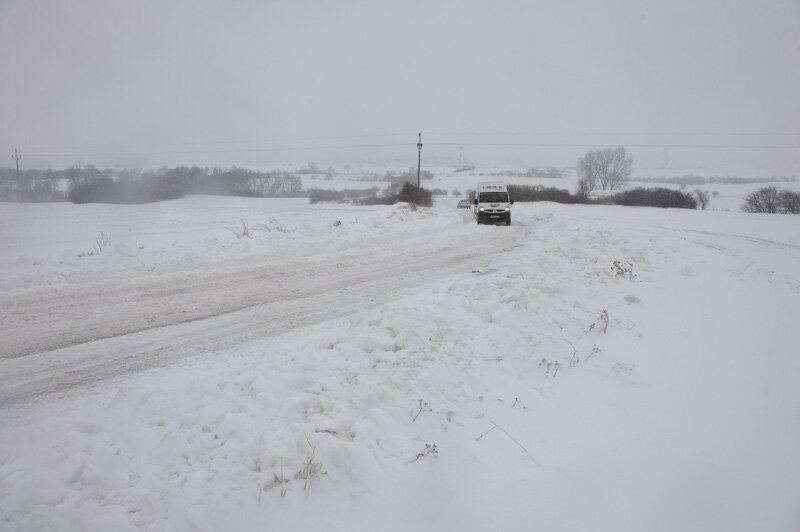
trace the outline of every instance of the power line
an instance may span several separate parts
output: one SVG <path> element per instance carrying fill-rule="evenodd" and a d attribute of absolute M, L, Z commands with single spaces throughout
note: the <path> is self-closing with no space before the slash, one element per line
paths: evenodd
<path fill-rule="evenodd" d="M 622 144 L 627 148 L 662 148 L 666 147 L 675 148 L 700 148 L 723 149 L 800 149 L 800 144 L 796 145 L 759 145 L 753 144 L 747 145 L 715 144 L 679 144 L 666 142 L 648 144 L 634 143 L 442 143 L 430 142 L 429 145 L 444 146 L 500 147 L 579 147 L 583 148 L 600 147 L 616 147 Z"/>
<path fill-rule="evenodd" d="M 479 136 L 490 137 L 513 136 L 523 137 L 530 136 L 596 136 L 637 137 L 668 136 L 699 137 L 800 137 L 800 132 L 787 133 L 769 132 L 682 132 L 674 131 L 652 132 L 586 131 L 543 131 L 539 132 L 491 132 L 487 133 L 469 132 L 434 132 L 429 134 L 435 136 Z"/>
<path fill-rule="evenodd" d="M 242 148 L 190 149 L 146 151 L 119 151 L 105 152 L 100 150 L 60 152 L 53 151 L 29 152 L 28 157 L 115 157 L 145 155 L 184 155 L 207 154 L 261 153 L 277 151 L 299 151 L 394 148 L 409 148 L 412 144 L 408 142 L 394 143 L 336 143 L 300 146 L 294 145 L 277 145 Z M 756 144 L 698 143 L 655 142 L 647 143 L 537 142 L 428 142 L 428 146 L 451 147 L 457 148 L 470 147 L 560 148 L 602 148 L 623 146 L 630 149 L 721 149 L 744 150 L 800 150 L 800 144 Z M 375 138 L 365 136 L 349 137 L 350 138 Z M 295 139 L 287 142 L 300 141 Z"/>
<path fill-rule="evenodd" d="M 395 143 L 391 144 L 363 144 L 341 145 L 299 146 L 280 146 L 253 148 L 243 148 L 200 150 L 171 150 L 143 152 L 117 152 L 77 153 L 30 153 L 29 156 L 44 157 L 90 157 L 107 156 L 150 155 L 171 155 L 194 154 L 208 154 L 261 152 L 280 151 L 315 150 L 334 149 L 350 149 L 373 148 L 398 147 L 409 147 L 408 143 Z"/>

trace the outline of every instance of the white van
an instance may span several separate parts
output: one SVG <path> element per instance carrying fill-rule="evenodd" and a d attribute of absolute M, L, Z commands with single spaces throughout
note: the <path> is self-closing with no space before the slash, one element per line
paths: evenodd
<path fill-rule="evenodd" d="M 509 196 L 506 186 L 501 182 L 482 182 L 477 185 L 473 202 L 474 204 L 474 213 L 478 224 L 501 224 L 510 225 L 511 221 L 511 206 L 514 202 Z"/>

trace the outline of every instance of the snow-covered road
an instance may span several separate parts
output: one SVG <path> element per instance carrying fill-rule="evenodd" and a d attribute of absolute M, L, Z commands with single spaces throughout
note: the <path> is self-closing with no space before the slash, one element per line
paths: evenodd
<path fill-rule="evenodd" d="M 278 252 L 258 250 L 240 263 L 235 256 L 223 261 L 218 254 L 192 263 L 189 269 L 159 273 L 159 264 L 147 271 L 134 271 L 127 275 L 89 275 L 80 269 L 56 286 L 39 285 L 27 278 L 24 290 L 7 289 L 1 296 L 0 358 L 5 359 L 0 387 L 0 406 L 174 362 L 189 355 L 223 350 L 256 338 L 260 338 L 388 302 L 403 293 L 413 292 L 456 271 L 467 269 L 517 245 L 526 233 L 521 225 L 501 231 L 481 227 L 477 234 L 466 211 L 450 217 L 449 223 L 421 226 L 398 234 L 376 235 L 368 229 L 359 238 L 343 239 L 337 246 L 316 245 L 312 235 L 282 230 L 310 245 L 283 248 Z M 425 218 L 429 216 L 403 208 L 384 209 L 386 218 Z M 130 219 L 131 227 L 155 225 L 158 221 Z M 89 255 L 86 260 L 104 258 Z"/>

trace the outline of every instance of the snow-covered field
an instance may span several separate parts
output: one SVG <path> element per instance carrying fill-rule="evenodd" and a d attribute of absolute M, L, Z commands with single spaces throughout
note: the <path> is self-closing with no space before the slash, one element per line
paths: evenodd
<path fill-rule="evenodd" d="M 517 203 L 511 227 L 480 227 L 448 197 L 431 209 L 310 205 L 306 201 L 193 197 L 142 206 L 4 205 L 0 213 L 0 465 L 0 529 L 5 530 L 699 530 L 800 530 L 800 362 L 795 329 L 800 312 L 800 217 L 723 212 Z M 245 221 L 252 236 L 237 239 Z"/>

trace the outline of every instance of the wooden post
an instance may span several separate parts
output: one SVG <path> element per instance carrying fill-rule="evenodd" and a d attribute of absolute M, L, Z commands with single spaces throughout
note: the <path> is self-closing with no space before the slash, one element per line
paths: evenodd
<path fill-rule="evenodd" d="M 18 152 L 16 147 L 12 156 L 12 159 L 14 159 L 16 165 L 17 185 L 17 197 L 18 201 L 22 197 L 21 190 L 21 181 L 19 167 L 19 161 L 23 158 Z"/>

